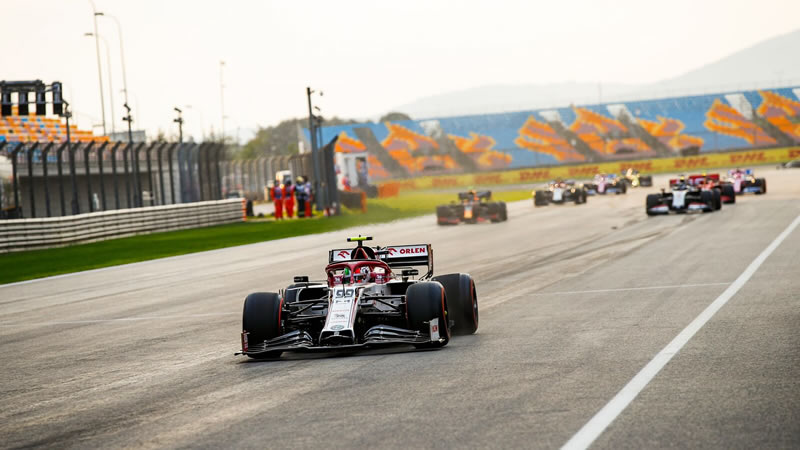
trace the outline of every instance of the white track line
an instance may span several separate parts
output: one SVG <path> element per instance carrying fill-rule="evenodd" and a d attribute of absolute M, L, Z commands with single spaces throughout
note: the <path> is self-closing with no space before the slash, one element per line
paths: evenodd
<path fill-rule="evenodd" d="M 799 214 L 790 225 L 766 248 L 751 263 L 734 282 L 686 327 L 638 373 L 598 412 L 574 435 L 563 445 L 562 450 L 587 449 L 637 396 L 660 371 L 704 325 L 720 309 L 739 291 L 771 254 L 800 223 Z"/>

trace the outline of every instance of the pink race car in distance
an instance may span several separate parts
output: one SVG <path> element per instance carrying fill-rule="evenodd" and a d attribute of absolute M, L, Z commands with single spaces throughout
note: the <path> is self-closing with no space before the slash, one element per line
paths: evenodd
<path fill-rule="evenodd" d="M 736 194 L 753 193 L 759 195 L 767 193 L 767 184 L 764 178 L 755 178 L 752 168 L 743 170 L 738 168 L 730 171 L 729 170 L 726 182 L 732 185 Z"/>

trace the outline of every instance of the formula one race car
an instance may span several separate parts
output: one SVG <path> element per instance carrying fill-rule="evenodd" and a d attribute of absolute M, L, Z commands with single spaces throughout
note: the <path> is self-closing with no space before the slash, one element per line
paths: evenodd
<path fill-rule="evenodd" d="M 506 204 L 503 202 L 491 202 L 491 191 L 469 191 L 458 194 L 458 203 L 454 202 L 448 205 L 441 205 L 436 208 L 438 225 L 455 225 L 461 223 L 474 223 L 491 221 L 493 223 L 504 221 L 508 219 Z"/>
<path fill-rule="evenodd" d="M 278 293 L 252 293 L 245 298 L 240 353 L 255 358 L 276 358 L 286 351 L 354 350 L 389 345 L 412 345 L 418 348 L 434 348 L 446 346 L 452 334 L 474 334 L 479 326 L 478 306 L 474 280 L 467 274 L 457 273 L 434 277 L 431 244 L 378 247 L 365 247 L 362 242 L 373 238 L 360 236 L 347 241 L 358 243 L 355 248 L 330 250 L 325 281 L 309 281 L 308 276 L 294 276 L 294 283 Z M 427 267 L 427 272 L 416 280 L 419 271 L 414 267 Z"/>
<path fill-rule="evenodd" d="M 594 195 L 598 194 L 602 195 L 609 194 L 625 194 L 627 191 L 627 182 L 614 174 L 597 174 L 591 182 L 583 184 L 588 195 Z"/>
<path fill-rule="evenodd" d="M 736 193 L 733 186 L 729 183 L 720 180 L 720 175 L 716 173 L 712 174 L 702 173 L 688 176 L 688 183 L 701 189 L 706 190 L 712 190 L 715 200 L 716 209 L 720 209 L 722 203 L 735 203 L 736 197 Z M 671 182 L 677 182 L 677 180 L 671 180 Z"/>
<path fill-rule="evenodd" d="M 622 172 L 622 176 L 625 181 L 632 187 L 648 187 L 653 185 L 652 176 L 650 175 L 641 175 L 637 169 L 629 168 Z"/>
<path fill-rule="evenodd" d="M 561 181 L 563 180 L 556 180 L 551 182 L 542 190 L 535 190 L 533 193 L 533 202 L 536 207 L 549 205 L 549 203 L 562 204 L 568 202 L 573 202 L 576 204 L 586 203 L 587 199 L 587 192 L 584 185 L 571 180 Z"/>
<path fill-rule="evenodd" d="M 662 192 L 657 194 L 649 194 L 646 199 L 646 211 L 648 215 L 653 215 L 668 214 L 670 211 L 679 213 L 683 213 L 692 211 L 711 212 L 721 208 L 720 194 L 717 190 L 709 189 L 704 189 L 682 176 L 680 179 L 670 180 L 670 191 L 662 190 Z"/>
<path fill-rule="evenodd" d="M 752 169 L 740 170 L 742 169 L 737 169 L 728 171 L 728 175 L 726 182 L 732 185 L 735 194 L 754 193 L 758 195 L 766 194 L 767 190 L 767 184 L 765 178 L 755 178 L 754 174 Z"/>

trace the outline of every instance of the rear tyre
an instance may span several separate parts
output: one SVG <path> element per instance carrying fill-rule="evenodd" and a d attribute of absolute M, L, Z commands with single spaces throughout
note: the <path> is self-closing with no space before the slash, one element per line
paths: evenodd
<path fill-rule="evenodd" d="M 762 178 L 755 179 L 761 189 L 758 193 L 761 194 L 766 194 L 767 192 L 767 186 L 766 179 Z"/>
<path fill-rule="evenodd" d="M 733 204 L 736 200 L 736 195 L 735 190 L 733 185 L 729 184 L 725 184 L 721 186 L 722 191 L 722 195 L 728 199 L 723 203 Z"/>
<path fill-rule="evenodd" d="M 703 212 L 711 212 L 717 209 L 715 207 L 714 195 L 712 191 L 703 190 L 705 191 L 701 191 L 701 201 L 708 206 L 708 209 L 704 209 Z"/>
<path fill-rule="evenodd" d="M 507 210 L 507 206 L 504 202 L 500 202 L 500 216 L 502 221 L 507 221 L 508 219 Z"/>
<path fill-rule="evenodd" d="M 409 286 L 406 292 L 407 314 L 410 329 L 426 334 L 430 333 L 430 321 L 438 318 L 438 329 L 440 340 L 424 344 L 416 344 L 416 348 L 436 348 L 445 346 L 449 342 L 450 334 L 444 288 L 439 282 L 419 282 Z"/>
<path fill-rule="evenodd" d="M 652 216 L 658 215 L 660 213 L 652 212 L 651 208 L 658 206 L 662 204 L 661 200 L 661 196 L 658 194 L 648 194 L 646 198 L 646 209 L 647 215 Z"/>
<path fill-rule="evenodd" d="M 281 334 L 281 325 L 280 323 L 282 302 L 280 296 L 275 293 L 252 293 L 246 297 L 243 310 L 243 331 L 248 332 L 248 344 L 260 344 L 267 340 L 277 337 Z M 257 359 L 268 358 L 275 358 L 281 355 L 282 351 L 273 351 L 255 355 L 248 355 L 249 357 Z"/>
<path fill-rule="evenodd" d="M 477 296 L 474 281 L 468 274 L 459 273 L 434 277 L 432 281 L 438 281 L 444 288 L 446 301 L 448 309 L 448 319 L 454 321 L 454 325 L 451 331 L 453 335 L 464 335 L 473 334 L 477 331 L 479 323 L 479 316 Z"/>
<path fill-rule="evenodd" d="M 436 210 L 437 216 L 437 224 L 442 225 L 448 225 L 451 223 L 446 220 L 454 216 L 453 212 L 450 207 L 446 206 L 438 206 Z"/>
<path fill-rule="evenodd" d="M 545 206 L 549 203 L 548 202 L 545 196 L 545 191 L 543 191 L 539 190 L 534 192 L 534 206 L 538 207 L 541 206 Z"/>

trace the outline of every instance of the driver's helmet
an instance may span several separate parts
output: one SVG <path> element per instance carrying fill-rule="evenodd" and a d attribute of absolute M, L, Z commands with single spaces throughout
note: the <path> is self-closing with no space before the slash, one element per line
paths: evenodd
<path fill-rule="evenodd" d="M 362 266 L 356 270 L 356 272 L 354 275 L 354 281 L 355 283 L 359 283 L 368 281 L 370 272 L 370 268 L 367 266 Z"/>

